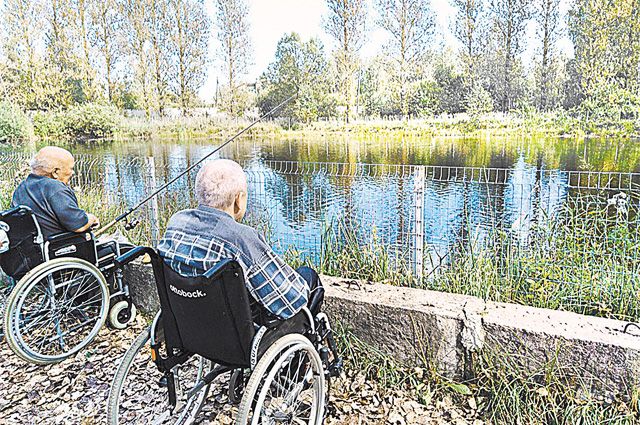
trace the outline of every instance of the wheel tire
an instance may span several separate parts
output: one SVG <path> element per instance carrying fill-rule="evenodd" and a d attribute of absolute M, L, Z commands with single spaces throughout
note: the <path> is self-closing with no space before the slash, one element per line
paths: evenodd
<path fill-rule="evenodd" d="M 114 304 L 110 309 L 108 318 L 109 324 L 112 328 L 120 330 L 125 329 L 129 325 L 134 322 L 136 317 L 137 311 L 135 305 L 131 304 L 131 312 L 129 319 L 125 321 L 123 317 L 122 317 L 127 307 L 128 302 L 123 300 Z"/>
<path fill-rule="evenodd" d="M 147 361 L 152 362 L 149 351 L 149 345 L 151 337 L 150 327 L 139 334 L 125 354 L 118 367 L 111 385 L 108 398 L 107 411 L 107 425 L 121 425 L 128 422 L 120 422 L 120 412 L 119 407 L 126 400 L 121 400 L 124 384 L 138 356 L 142 353 L 147 353 L 149 360 Z M 197 395 L 195 399 L 190 406 L 186 416 L 181 417 L 174 422 L 169 422 L 177 425 L 187 425 L 193 423 L 204 403 L 208 394 L 209 386 L 205 386 Z M 135 421 L 132 423 L 152 423 L 155 418 L 146 416 L 139 421 Z M 209 363 L 209 367 L 204 370 L 203 375 L 207 373 L 213 365 L 209 362 L 201 358 L 201 360 Z M 146 392 L 142 394 L 145 397 L 153 397 L 150 393 Z M 155 368 L 155 365 L 149 365 L 150 367 Z M 162 375 L 158 372 L 158 377 Z M 135 365 L 139 367 L 140 363 Z"/>
<path fill-rule="evenodd" d="M 267 350 L 253 370 L 242 399 L 236 419 L 236 425 L 253 425 L 260 423 L 258 418 L 252 418 L 252 410 L 262 408 L 261 403 L 269 390 L 271 383 L 279 369 L 284 363 L 287 357 L 296 352 L 304 352 L 308 353 L 311 366 L 317 379 L 312 385 L 317 401 L 317 405 L 311 409 L 309 425 L 319 425 L 323 423 L 325 407 L 326 391 L 323 366 L 319 355 L 308 339 L 299 334 L 288 334 L 279 339 Z"/>
<path fill-rule="evenodd" d="M 39 265 L 23 277 L 13 289 L 6 303 L 4 319 L 5 336 L 8 344 L 15 354 L 26 361 L 37 364 L 50 364 L 59 362 L 76 354 L 92 342 L 106 321 L 109 296 L 105 278 L 95 266 L 86 261 L 76 258 L 67 257 L 52 260 Z M 52 276 L 57 272 L 73 270 L 81 272 L 95 280 L 93 287 L 84 292 L 89 294 L 93 291 L 97 291 L 93 297 L 99 297 L 86 308 L 98 307 L 98 311 L 93 320 L 94 324 L 86 335 L 69 349 L 62 349 L 53 354 L 34 349 L 25 339 L 19 324 L 20 312 L 32 290 L 48 276 Z M 76 292 L 75 296 L 67 289 L 63 295 L 73 297 L 67 307 L 72 307 L 78 296 Z M 37 313 L 51 313 L 51 309 L 43 308 Z M 59 318 L 57 323 L 63 323 Z M 84 278 L 79 287 L 81 289 Z M 79 314 L 85 314 L 84 310 Z M 79 291 L 78 287 L 74 290 Z"/>

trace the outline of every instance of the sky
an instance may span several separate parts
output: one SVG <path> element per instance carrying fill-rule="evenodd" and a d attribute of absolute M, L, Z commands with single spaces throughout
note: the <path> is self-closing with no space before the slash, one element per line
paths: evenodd
<path fill-rule="evenodd" d="M 245 80 L 249 82 L 255 81 L 274 59 L 277 42 L 285 33 L 298 32 L 304 40 L 314 37 L 320 38 L 328 53 L 334 47 L 332 39 L 326 35 L 323 26 L 323 17 L 327 15 L 326 0 L 248 0 L 250 11 L 249 19 L 254 61 Z M 434 41 L 434 47 L 457 49 L 460 45 L 450 29 L 455 20 L 456 9 L 452 6 L 449 0 L 432 0 L 431 4 L 436 18 L 436 27 Z M 216 53 L 219 48 L 214 23 L 210 43 L 210 55 L 211 61 L 207 79 L 199 94 L 204 101 L 211 101 L 215 95 L 216 79 L 222 84 L 224 83 L 222 64 Z M 360 50 L 361 57 L 366 60 L 376 55 L 387 40 L 386 32 L 375 25 L 376 15 L 372 0 L 367 0 L 369 11 L 367 41 Z M 535 26 L 532 22 L 527 28 L 528 48 L 523 54 L 524 64 L 530 63 L 538 45 L 535 32 Z M 559 42 L 559 49 L 571 56 L 572 50 L 570 41 L 565 35 Z M 215 17 L 213 0 L 207 0 L 207 10 L 215 24 Z M 568 0 L 561 0 L 561 6 L 565 12 L 568 7 Z"/>

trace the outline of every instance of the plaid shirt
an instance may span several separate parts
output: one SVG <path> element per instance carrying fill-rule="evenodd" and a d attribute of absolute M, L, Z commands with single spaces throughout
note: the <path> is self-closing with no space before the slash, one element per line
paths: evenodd
<path fill-rule="evenodd" d="M 184 276 L 194 276 L 202 274 L 223 259 L 233 259 L 239 262 L 244 271 L 246 284 L 251 296 L 271 313 L 283 319 L 291 318 L 308 302 L 309 288 L 305 280 L 276 254 L 266 242 L 263 236 L 254 229 L 236 222 L 233 218 L 224 212 L 204 206 L 198 208 L 180 211 L 171 217 L 165 234 L 158 246 L 158 252 L 167 264 L 175 271 Z"/>

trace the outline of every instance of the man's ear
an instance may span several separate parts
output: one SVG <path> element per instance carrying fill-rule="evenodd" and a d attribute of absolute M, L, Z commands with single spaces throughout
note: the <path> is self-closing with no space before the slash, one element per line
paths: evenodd
<path fill-rule="evenodd" d="M 241 202 L 242 192 L 239 192 L 236 196 L 234 202 L 234 213 L 238 213 L 240 210 L 241 206 Z"/>

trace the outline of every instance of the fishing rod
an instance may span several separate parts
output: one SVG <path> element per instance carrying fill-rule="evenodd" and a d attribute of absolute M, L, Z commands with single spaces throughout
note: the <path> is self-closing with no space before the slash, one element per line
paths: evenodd
<path fill-rule="evenodd" d="M 180 178 L 187 174 L 211 156 L 219 151 L 250 129 L 265 118 L 281 108 L 298 95 L 295 93 L 255 120 L 249 125 L 219 146 L 214 150 L 206 155 L 175 177 L 156 190 L 134 206 L 118 216 L 113 220 L 95 232 L 95 236 L 99 236 L 117 223 L 127 217 L 147 202 L 156 196 Z"/>

